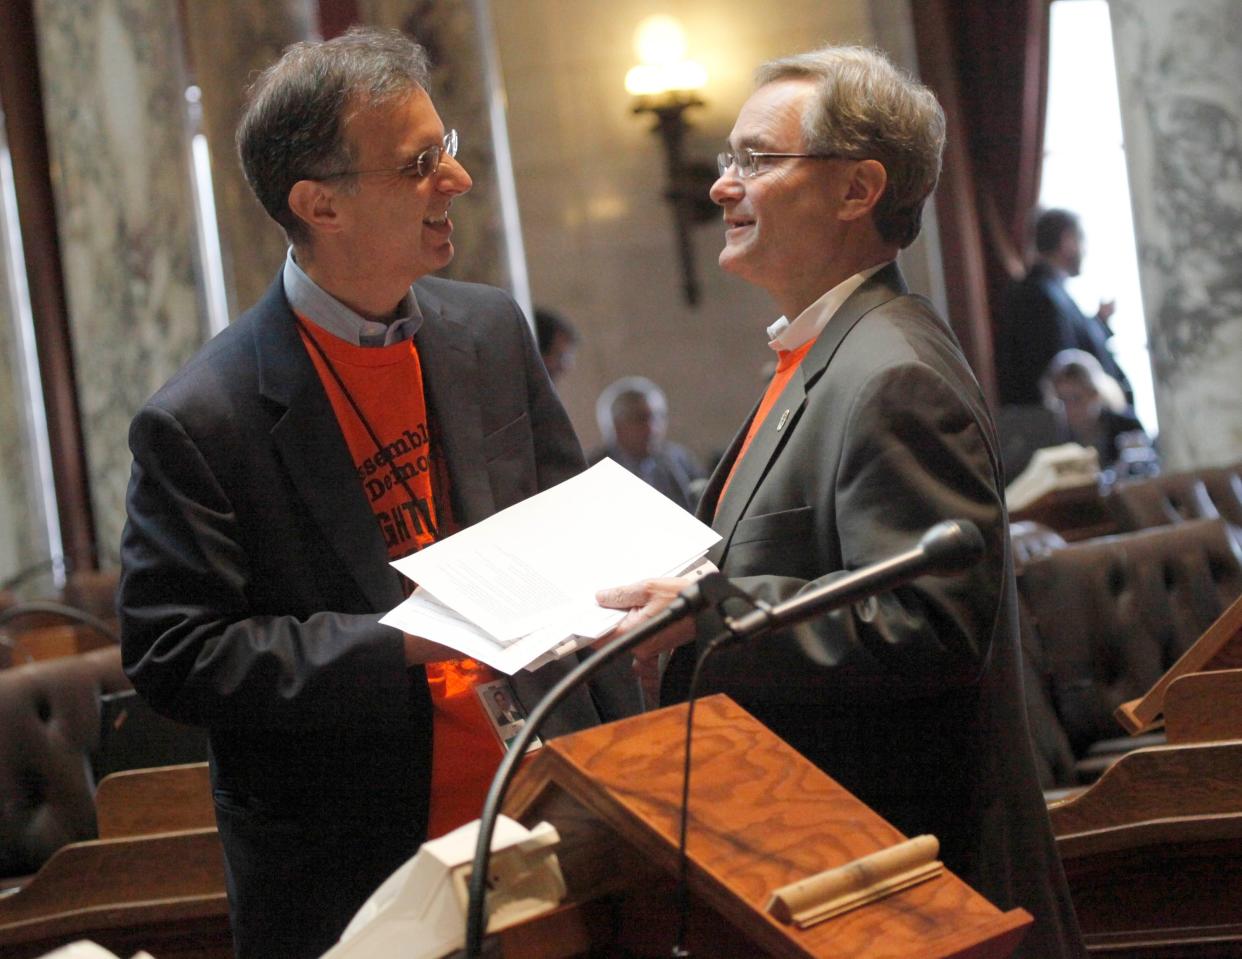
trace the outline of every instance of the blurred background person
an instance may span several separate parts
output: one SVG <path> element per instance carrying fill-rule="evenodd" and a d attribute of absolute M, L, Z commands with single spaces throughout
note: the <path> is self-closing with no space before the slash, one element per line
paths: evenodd
<path fill-rule="evenodd" d="M 997 381 L 1002 405 L 1035 405 L 1041 403 L 1041 379 L 1055 355 L 1063 349 L 1080 349 L 1092 355 L 1107 374 L 1120 385 L 1127 403 L 1133 403 L 1129 382 L 1114 357 L 1108 342 L 1112 334 L 1108 322 L 1115 309 L 1112 301 L 1101 303 L 1095 316 L 1086 317 L 1066 288 L 1066 279 L 1080 274 L 1086 241 L 1077 215 L 1065 209 L 1048 209 L 1038 216 L 1035 227 L 1036 259 L 1025 276 L 1011 286 L 1005 298 L 997 338 Z"/>
<path fill-rule="evenodd" d="M 1126 402 L 1121 386 L 1104 369 L 1094 355 L 1079 349 L 1065 349 L 1055 355 L 1042 380 L 1046 405 L 1060 416 L 1063 439 L 1097 450 L 1101 470 L 1112 469 L 1120 475 L 1150 475 L 1157 472 L 1157 458 L 1152 441 Z"/>
<path fill-rule="evenodd" d="M 551 379 L 554 384 L 571 369 L 574 364 L 579 335 L 575 327 L 565 318 L 557 312 L 537 306 L 534 311 L 537 341 L 540 354 Z"/>
<path fill-rule="evenodd" d="M 654 382 L 642 376 L 628 376 L 613 382 L 601 392 L 596 405 L 597 421 L 604 443 L 587 457 L 592 464 L 608 456 L 687 510 L 694 511 L 706 473 L 694 455 L 684 446 L 667 440 L 668 411 L 665 394 Z"/>

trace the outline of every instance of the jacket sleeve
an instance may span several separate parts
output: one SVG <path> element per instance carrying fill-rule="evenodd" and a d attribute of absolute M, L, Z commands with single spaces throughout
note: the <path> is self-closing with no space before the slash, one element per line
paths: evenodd
<path fill-rule="evenodd" d="M 343 722 L 383 724 L 409 715 L 409 684 L 400 632 L 378 624 L 378 615 L 324 611 L 314 607 L 311 584 L 290 583 L 282 602 L 273 599 L 281 584 L 256 583 L 253 555 L 228 490 L 196 440 L 172 411 L 149 404 L 136 416 L 129 433 L 134 463 L 127 495 L 128 518 L 121 543 L 122 573 L 118 599 L 124 665 L 137 690 L 158 710 L 180 721 L 225 728 L 320 729 Z M 231 424 L 220 422 L 212 431 L 227 431 Z"/>

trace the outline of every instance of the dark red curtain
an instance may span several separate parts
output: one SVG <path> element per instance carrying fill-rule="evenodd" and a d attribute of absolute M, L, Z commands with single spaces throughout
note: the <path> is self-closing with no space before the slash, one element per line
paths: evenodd
<path fill-rule="evenodd" d="M 992 353 L 992 322 L 1006 283 L 1022 271 L 1031 214 L 1038 196 L 1047 87 L 1049 0 L 921 0 L 912 6 L 921 77 L 940 97 L 949 122 L 944 172 L 936 200 L 951 320 L 987 393 L 995 398 L 995 380 Z"/>

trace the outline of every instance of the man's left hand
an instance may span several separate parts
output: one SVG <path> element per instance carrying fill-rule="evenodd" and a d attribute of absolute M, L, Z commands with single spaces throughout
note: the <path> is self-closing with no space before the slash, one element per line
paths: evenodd
<path fill-rule="evenodd" d="M 694 581 L 689 578 L 679 577 L 644 580 L 630 585 L 602 590 L 596 593 L 596 602 L 608 608 L 629 610 L 616 628 L 595 643 L 599 647 L 656 616 L 674 601 L 682 591 Z M 695 633 L 693 618 L 687 617 L 672 624 L 636 648 L 634 652 L 634 669 L 646 692 L 658 686 L 659 658 L 661 654 L 693 640 Z"/>

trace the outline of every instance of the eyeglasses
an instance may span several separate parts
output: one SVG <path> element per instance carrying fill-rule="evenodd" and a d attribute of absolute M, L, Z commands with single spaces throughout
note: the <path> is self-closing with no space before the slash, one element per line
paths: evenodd
<path fill-rule="evenodd" d="M 457 130 L 451 129 L 444 135 L 442 144 L 430 146 L 421 152 L 410 162 L 400 167 L 394 168 L 363 170 L 348 170 L 338 171 L 314 178 L 320 180 L 326 180 L 340 177 L 379 174 L 398 175 L 412 179 L 430 177 L 436 173 L 444 156 L 455 158 L 458 152 L 459 140 Z"/>
<path fill-rule="evenodd" d="M 743 179 L 748 179 L 766 171 L 769 167 L 761 161 L 769 159 L 792 158 L 848 159 L 840 154 L 822 154 L 775 152 L 760 152 L 747 148 L 743 148 L 736 153 L 725 151 L 717 154 L 717 168 L 720 176 L 724 176 L 731 167 L 736 167 L 738 176 Z"/>

